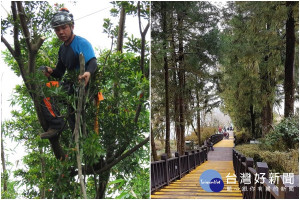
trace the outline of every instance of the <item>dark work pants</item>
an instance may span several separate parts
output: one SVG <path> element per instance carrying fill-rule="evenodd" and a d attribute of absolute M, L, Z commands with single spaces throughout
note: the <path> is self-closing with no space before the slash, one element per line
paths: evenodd
<path fill-rule="evenodd" d="M 64 121 L 64 117 L 60 117 L 60 113 L 56 106 L 54 101 L 53 98 L 47 97 L 43 99 L 41 103 L 42 105 L 42 111 L 45 118 L 48 124 L 49 128 L 53 129 L 60 130 L 62 129 L 65 123 Z M 68 119 L 69 126 L 73 133 L 75 126 L 75 115 L 74 110 L 71 105 L 67 105 L 66 103 L 66 106 L 68 106 L 68 111 L 69 115 L 67 121 Z M 74 91 L 72 87 L 72 83 L 67 82 L 63 82 L 62 85 L 63 89 L 67 91 L 68 93 L 68 95 L 73 95 Z"/>
<path fill-rule="evenodd" d="M 46 98 L 44 98 L 41 103 L 42 107 L 42 111 L 45 118 L 49 127 L 49 128 L 58 130 L 62 129 L 64 124 L 64 120 L 63 117 L 59 117 L 60 115 L 59 111 L 57 109 L 54 104 L 52 99 L 48 97 Z"/>

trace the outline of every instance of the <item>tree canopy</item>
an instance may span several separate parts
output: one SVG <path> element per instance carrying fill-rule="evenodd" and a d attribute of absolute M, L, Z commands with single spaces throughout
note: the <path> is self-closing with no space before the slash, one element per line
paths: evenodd
<path fill-rule="evenodd" d="M 220 61 L 222 69 L 221 90 L 221 96 L 224 102 L 224 110 L 229 113 L 236 127 L 240 129 L 244 128 L 251 132 L 253 138 L 264 136 L 270 131 L 273 123 L 273 110 L 274 106 L 280 106 L 283 99 L 283 95 L 287 92 L 283 90 L 284 80 L 289 79 L 284 76 L 285 70 L 285 59 L 291 59 L 286 57 L 286 53 L 289 49 L 286 48 L 286 22 L 288 18 L 289 8 L 284 2 L 235 2 L 228 5 L 228 8 L 224 9 L 226 18 L 225 22 L 227 25 L 222 34 L 222 57 Z M 298 4 L 294 4 L 291 8 L 294 12 L 294 20 L 298 19 Z M 296 60 L 295 65 L 295 71 L 298 71 L 298 63 Z M 298 80 L 298 76 L 293 75 L 293 80 Z M 298 46 L 295 40 L 296 46 L 296 52 L 298 52 Z M 295 26 L 296 30 L 299 27 Z"/>

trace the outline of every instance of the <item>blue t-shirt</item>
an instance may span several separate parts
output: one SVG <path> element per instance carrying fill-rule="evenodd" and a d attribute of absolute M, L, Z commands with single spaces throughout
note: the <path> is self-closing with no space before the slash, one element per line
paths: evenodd
<path fill-rule="evenodd" d="M 75 70 L 78 71 L 80 67 L 79 56 L 80 53 L 83 53 L 85 61 L 85 70 L 91 72 L 91 73 L 95 71 L 95 69 L 90 69 L 88 65 L 87 64 L 91 59 L 95 58 L 95 54 L 91 44 L 84 38 L 77 36 L 76 35 L 70 45 L 67 46 L 63 44 L 61 46 L 60 45 L 58 62 L 55 69 L 53 71 L 52 76 L 57 78 L 61 78 L 64 74 L 66 70 L 71 71 Z"/>

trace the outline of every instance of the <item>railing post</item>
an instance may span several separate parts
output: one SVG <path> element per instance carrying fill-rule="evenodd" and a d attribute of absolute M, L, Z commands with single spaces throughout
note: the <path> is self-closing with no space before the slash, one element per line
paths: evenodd
<path fill-rule="evenodd" d="M 231 149 L 233 150 L 232 154 L 233 158 L 232 156 L 233 162 L 233 164 L 235 173 L 237 173 L 236 164 L 236 150 L 235 149 Z"/>
<path fill-rule="evenodd" d="M 162 156 L 161 154 L 161 160 L 165 160 L 165 166 L 166 180 L 167 185 L 169 185 L 170 178 L 169 173 L 168 167 L 169 169 L 168 164 L 168 158 L 167 154 L 163 154 Z"/>
<path fill-rule="evenodd" d="M 207 161 L 208 147 L 206 146 L 204 146 L 204 159 L 205 157 L 204 161 Z"/>
<path fill-rule="evenodd" d="M 267 163 L 263 162 L 257 162 L 256 164 L 257 168 L 256 170 L 258 174 L 263 173 L 264 173 L 266 178 L 268 179 L 269 177 L 269 169 Z"/>
<path fill-rule="evenodd" d="M 269 177 L 269 171 L 267 163 L 263 162 L 257 162 L 256 165 L 256 171 L 260 178 L 259 177 L 259 181 L 261 177 L 264 177 L 268 179 Z M 254 189 L 253 195 L 253 199 L 256 199 L 263 198 L 265 197 L 260 197 L 258 190 L 259 183 L 258 184 L 254 184 L 256 185 Z M 262 175 L 259 174 L 265 174 L 261 176 Z"/>
<path fill-rule="evenodd" d="M 200 166 L 203 162 L 204 164 L 204 151 L 201 145 L 200 152 Z"/>
<path fill-rule="evenodd" d="M 244 155 L 240 154 L 238 154 L 238 159 L 237 172 L 238 170 L 237 175 L 239 186 L 241 186 L 241 182 L 240 184 L 241 180 L 240 175 L 242 167 L 242 163 L 245 162 L 246 159 Z"/>
<path fill-rule="evenodd" d="M 293 185 L 291 180 L 291 183 L 283 183 L 283 175 L 280 175 L 279 184 L 279 199 L 299 199 L 299 175 L 294 175 L 293 183 Z M 281 190 L 281 188 L 286 188 L 286 191 Z M 293 188 L 293 191 L 290 191 L 290 188 Z"/>
<path fill-rule="evenodd" d="M 193 151 L 195 150 L 191 151 L 193 160 L 194 160 L 194 164 L 193 162 L 194 170 L 196 168 L 196 164 L 195 151 Z"/>
<path fill-rule="evenodd" d="M 185 155 L 187 155 L 187 160 L 188 164 L 187 162 L 188 166 L 188 171 L 190 171 L 190 165 L 189 156 L 189 152 L 185 152 Z"/>
<path fill-rule="evenodd" d="M 250 184 L 244 184 L 245 187 L 246 185 L 247 191 L 243 191 L 242 194 L 243 192 L 243 197 L 244 199 L 248 199 L 251 194 L 252 191 L 250 189 L 252 185 L 253 188 L 254 184 L 254 176 L 253 178 L 250 174 L 251 178 L 251 180 Z M 245 161 L 245 165 L 246 164 L 244 172 L 246 173 L 250 173 L 248 168 L 250 167 L 253 168 L 254 161 L 253 158 L 251 158 L 247 157 Z M 252 194 L 253 196 L 253 193 Z"/>
<path fill-rule="evenodd" d="M 201 164 L 201 152 L 198 148 L 197 151 L 199 159 L 199 167 Z"/>
<path fill-rule="evenodd" d="M 178 152 L 175 152 L 175 157 L 179 158 L 178 159 L 178 165 L 179 175 L 179 179 L 181 179 L 182 175 L 181 162 L 180 156 Z"/>
<path fill-rule="evenodd" d="M 248 167 L 252 167 L 253 169 L 254 162 L 253 158 L 247 157 L 246 160 L 246 171 Z"/>

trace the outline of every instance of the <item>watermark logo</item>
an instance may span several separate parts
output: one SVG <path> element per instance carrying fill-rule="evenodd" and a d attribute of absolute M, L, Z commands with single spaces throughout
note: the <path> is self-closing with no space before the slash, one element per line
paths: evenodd
<path fill-rule="evenodd" d="M 224 183 L 220 174 L 220 173 L 215 170 L 207 170 L 203 172 L 200 177 L 199 182 L 201 186 L 205 191 L 210 192 L 220 192 L 224 187 Z"/>

